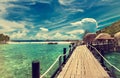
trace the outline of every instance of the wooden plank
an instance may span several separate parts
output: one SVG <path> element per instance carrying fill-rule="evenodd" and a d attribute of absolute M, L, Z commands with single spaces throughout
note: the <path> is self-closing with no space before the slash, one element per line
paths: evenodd
<path fill-rule="evenodd" d="M 109 78 L 108 74 L 106 72 L 102 67 L 98 61 L 97 62 L 97 58 L 96 60 L 95 57 L 91 54 L 93 53 L 89 52 L 89 51 L 86 47 L 86 51 L 87 49 L 89 53 L 88 52 L 89 56 L 93 59 L 92 61 L 94 65 L 94 66 L 96 69 L 96 75 L 99 77 L 104 77 L 102 78 L 106 77 Z"/>
<path fill-rule="evenodd" d="M 72 58 L 70 58 L 62 70 L 62 71 L 58 76 L 58 78 L 64 78 L 65 75 L 72 61 Z"/>
<path fill-rule="evenodd" d="M 94 59 L 92 60 L 95 65 L 95 67 L 96 67 L 98 71 L 97 72 L 101 75 L 99 76 L 105 77 L 109 77 L 109 75 L 107 73 L 100 64 L 97 60 L 98 59 Z M 91 58 L 96 58 L 91 54 L 93 53 L 89 52 L 89 56 L 91 56 Z M 89 51 L 89 50 L 88 49 L 88 51 Z"/>
<path fill-rule="evenodd" d="M 93 75 L 97 76 L 98 78 L 99 76 L 99 74 L 97 74 L 98 70 L 98 69 L 94 63 L 93 58 L 90 57 L 92 56 L 87 53 L 89 57 L 89 61 L 90 59 L 89 63 L 92 64 L 90 65 L 92 68 L 92 70 L 95 69 L 93 73 Z M 93 67 L 92 63 L 93 64 L 95 65 Z M 86 50 L 87 50 L 87 49 L 86 48 Z M 90 52 L 89 51 L 89 53 L 90 53 Z"/>
<path fill-rule="evenodd" d="M 71 58 L 72 58 L 73 61 L 71 63 L 67 72 L 66 73 L 64 78 L 71 78 L 69 77 L 73 76 L 74 73 L 73 73 L 76 66 L 76 60 L 75 62 L 76 56 L 76 50 L 75 50 Z"/>
<path fill-rule="evenodd" d="M 81 75 L 82 69 L 81 71 L 82 63 L 82 54 L 78 54 L 77 57 L 78 61 L 77 72 L 76 74 L 79 75 Z M 81 52 L 81 50 L 77 50 L 80 52 Z"/>
<path fill-rule="evenodd" d="M 84 52 L 83 52 L 85 56 L 83 56 L 87 58 L 84 58 L 86 71 L 86 78 L 89 77 L 93 78 L 91 77 L 93 77 L 93 73 L 92 75 L 93 71 L 91 73 L 90 69 L 91 70 L 90 60 L 91 60 L 89 56 L 88 56 L 86 52 Z M 85 51 L 87 50 L 83 48 L 84 50 Z M 88 61 L 89 59 L 89 63 Z"/>
<path fill-rule="evenodd" d="M 71 78 L 74 78 L 77 72 L 77 69 L 78 65 L 77 67 L 78 63 L 77 65 L 78 61 L 77 56 L 77 50 L 75 53 L 74 61 L 71 74 Z"/>
<path fill-rule="evenodd" d="M 86 46 L 85 45 L 83 46 L 78 46 L 74 51 L 70 58 L 66 64 L 63 68 L 59 75 L 58 74 L 58 78 L 110 78 L 106 71 L 105 71 L 97 60 L 97 58 L 96 60 L 92 53 L 88 50 Z"/>
<path fill-rule="evenodd" d="M 92 60 L 93 60 L 89 54 L 88 53 L 85 47 L 83 47 L 85 51 L 87 60 L 86 60 L 88 64 L 89 65 L 85 67 L 88 67 L 88 71 L 90 71 L 91 72 L 88 76 L 90 75 L 90 77 L 93 77 L 98 75 L 93 73 L 96 73 L 97 70 L 93 64 L 94 64 Z M 91 71 L 91 70 L 92 70 L 93 71 Z"/>
<path fill-rule="evenodd" d="M 71 64 L 71 62 L 75 61 L 73 59 L 74 56 L 75 58 L 75 54 L 74 52 L 71 56 L 71 59 L 70 57 L 66 64 L 62 70 L 62 71 L 58 76 L 58 78 L 64 78 L 65 75 L 67 71 L 68 71 Z"/>

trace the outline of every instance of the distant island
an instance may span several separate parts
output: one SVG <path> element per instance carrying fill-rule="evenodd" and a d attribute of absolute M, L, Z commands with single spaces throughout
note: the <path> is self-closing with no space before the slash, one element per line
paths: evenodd
<path fill-rule="evenodd" d="M 8 35 L 0 34 L 0 44 L 6 44 L 10 39 L 10 37 Z"/>

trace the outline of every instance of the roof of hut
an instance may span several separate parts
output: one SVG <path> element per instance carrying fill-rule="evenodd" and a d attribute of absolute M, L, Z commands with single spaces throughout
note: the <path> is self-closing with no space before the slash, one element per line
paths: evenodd
<path fill-rule="evenodd" d="M 120 39 L 120 32 L 117 32 L 114 36 L 115 38 Z"/>
<path fill-rule="evenodd" d="M 96 34 L 94 33 L 87 33 L 84 37 L 83 41 L 90 42 L 94 40 L 96 36 Z"/>
<path fill-rule="evenodd" d="M 101 39 L 104 40 L 113 39 L 115 38 L 112 38 L 110 34 L 106 33 L 102 33 L 98 34 L 96 38 L 94 39 L 96 40 Z"/>

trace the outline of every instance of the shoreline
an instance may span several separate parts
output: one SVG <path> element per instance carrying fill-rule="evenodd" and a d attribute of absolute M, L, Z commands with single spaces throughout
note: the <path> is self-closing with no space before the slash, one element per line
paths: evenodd
<path fill-rule="evenodd" d="M 64 41 L 54 42 L 47 42 L 49 41 L 43 42 L 16 42 L 10 41 L 6 43 L 9 44 L 29 44 L 27 43 L 32 44 L 46 44 L 53 43 L 54 46 L 54 43 L 61 44 L 70 44 L 74 42 L 67 42 L 69 41 L 63 42 Z"/>

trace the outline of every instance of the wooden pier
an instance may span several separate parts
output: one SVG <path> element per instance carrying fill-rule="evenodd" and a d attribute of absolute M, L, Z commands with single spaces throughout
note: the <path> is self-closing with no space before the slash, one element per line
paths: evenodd
<path fill-rule="evenodd" d="M 84 45 L 80 46 L 76 47 L 76 48 L 69 59 L 66 63 L 64 67 L 63 67 L 61 71 L 57 77 L 58 78 L 110 78 L 110 76 L 108 74 L 97 60 L 86 46 L 87 45 Z"/>

